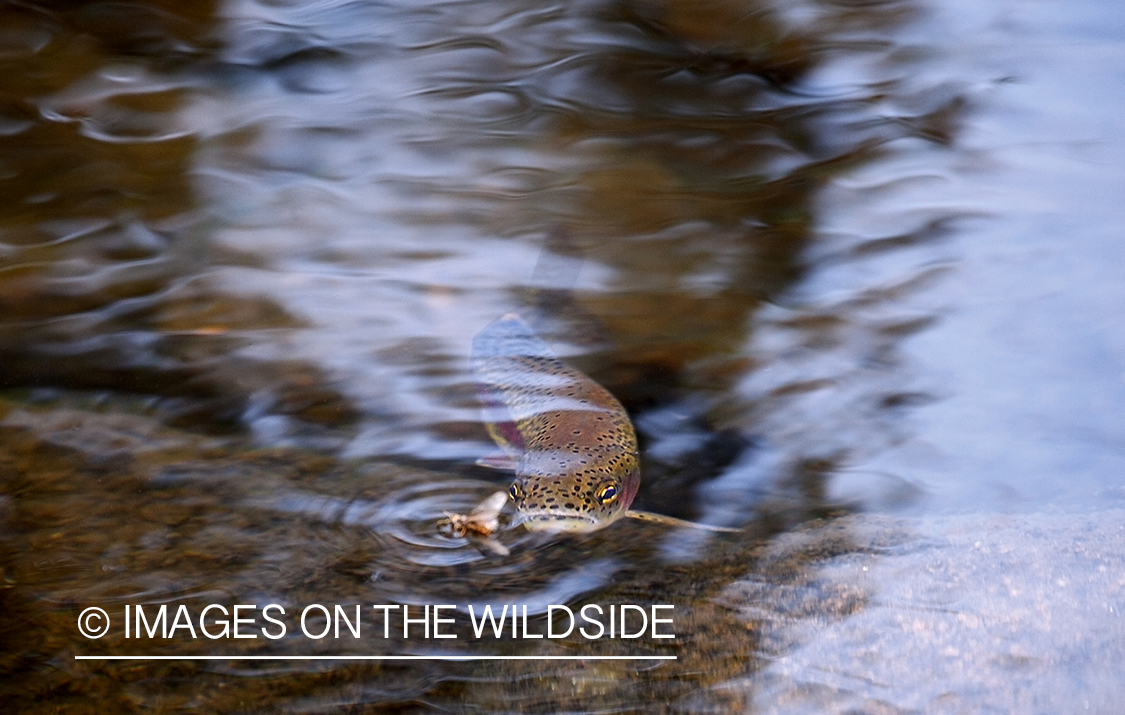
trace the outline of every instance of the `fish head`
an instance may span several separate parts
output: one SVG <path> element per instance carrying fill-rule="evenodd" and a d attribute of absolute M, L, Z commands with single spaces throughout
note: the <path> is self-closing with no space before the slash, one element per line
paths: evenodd
<path fill-rule="evenodd" d="M 624 449 L 608 449 L 602 452 L 576 454 L 562 450 L 534 450 L 526 452 L 518 462 L 516 478 L 508 492 L 517 513 L 512 524 L 522 524 L 527 530 L 553 533 L 566 532 L 574 533 L 594 531 L 605 527 L 624 516 L 637 493 L 640 481 L 640 470 L 636 452 Z"/>

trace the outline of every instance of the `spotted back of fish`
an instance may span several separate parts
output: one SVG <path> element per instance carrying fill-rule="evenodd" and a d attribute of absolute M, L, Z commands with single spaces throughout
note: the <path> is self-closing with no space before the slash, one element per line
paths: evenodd
<path fill-rule="evenodd" d="M 473 363 L 485 408 L 486 423 L 494 440 L 515 460 L 516 477 L 510 491 L 520 522 L 533 531 L 589 531 L 601 528 L 623 516 L 636 494 L 640 480 L 637 443 L 632 424 L 620 403 L 605 389 L 584 374 L 561 361 L 518 315 L 508 314 L 488 325 L 473 340 Z"/>

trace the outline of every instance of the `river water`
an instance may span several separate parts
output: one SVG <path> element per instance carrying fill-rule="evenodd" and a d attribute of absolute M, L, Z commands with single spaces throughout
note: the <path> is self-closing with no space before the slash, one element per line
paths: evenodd
<path fill-rule="evenodd" d="M 554 5 L 504 2 L 12 2 L 0 8 L 0 686 L 10 712 L 839 712 L 1119 712 L 1125 686 L 1117 665 L 1125 654 L 1125 329 L 1117 311 L 1124 304 L 1125 12 L 1116 2 L 817 2 L 592 0 Z M 741 530 L 723 535 L 628 521 L 583 537 L 500 533 L 509 557 L 439 530 L 444 511 L 463 513 L 508 482 L 473 462 L 491 451 L 467 357 L 472 336 L 499 314 L 533 307 L 552 318 L 543 337 L 625 403 L 642 441 L 640 508 Z M 314 604 L 361 616 L 361 629 L 315 637 L 325 622 Z M 524 619 L 500 635 L 476 630 L 481 610 L 509 607 Z M 89 607 L 104 608 L 109 632 L 92 639 L 75 627 Z M 550 639 L 589 604 L 605 626 Z M 240 604 L 245 638 L 207 636 Z M 147 631 L 163 605 L 171 634 Z"/>

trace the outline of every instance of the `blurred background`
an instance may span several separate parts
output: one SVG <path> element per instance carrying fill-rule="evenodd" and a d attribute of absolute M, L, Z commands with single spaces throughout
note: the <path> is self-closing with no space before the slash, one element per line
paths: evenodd
<path fill-rule="evenodd" d="M 1114 2 L 868 0 L 584 0 L 554 4 L 493 0 L 395 3 L 364 0 L 8 2 L 0 6 L 0 692 L 22 712 L 700 712 L 1111 711 L 1120 689 L 1109 668 L 1122 647 L 1125 370 L 1122 99 L 1125 95 L 1125 11 Z M 514 554 L 499 560 L 434 529 L 444 509 L 464 511 L 507 482 L 473 464 L 490 451 L 467 358 L 471 337 L 499 314 L 528 307 L 536 264 L 563 265 L 544 245 L 561 233 L 580 260 L 549 296 L 559 322 L 551 345 L 622 399 L 643 443 L 640 508 L 745 529 L 722 537 L 629 523 L 581 538 L 504 537 Z M 676 643 L 442 643 L 442 653 L 677 653 L 678 662 L 362 663 L 76 663 L 76 653 L 208 654 L 215 643 L 80 638 L 73 621 L 86 605 L 224 602 L 517 603 L 676 603 Z M 933 620 L 906 632 L 862 614 L 952 613 L 956 627 L 1004 622 L 1009 631 L 908 650 L 917 634 L 949 634 Z M 892 587 L 985 543 L 1006 545 L 951 570 L 957 592 Z M 1027 613 L 1054 613 L 1057 629 L 1038 632 L 979 588 L 1016 578 L 1005 598 L 1040 594 Z M 222 645 L 225 653 L 308 654 L 307 638 Z M 433 643 L 313 644 L 327 652 L 412 653 Z M 848 624 L 854 640 L 830 649 L 808 624 Z M 897 674 L 823 675 L 852 668 L 903 667 Z M 934 653 L 957 660 L 956 676 L 940 674 Z"/>

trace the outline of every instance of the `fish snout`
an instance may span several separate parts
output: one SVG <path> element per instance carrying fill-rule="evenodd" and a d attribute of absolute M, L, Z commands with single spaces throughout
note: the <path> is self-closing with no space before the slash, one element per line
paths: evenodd
<path fill-rule="evenodd" d="M 549 533 L 581 533 L 594 531 L 605 527 L 609 522 L 598 519 L 595 515 L 573 512 L 545 511 L 524 511 L 518 512 L 513 525 L 521 525 L 529 531 Z"/>

